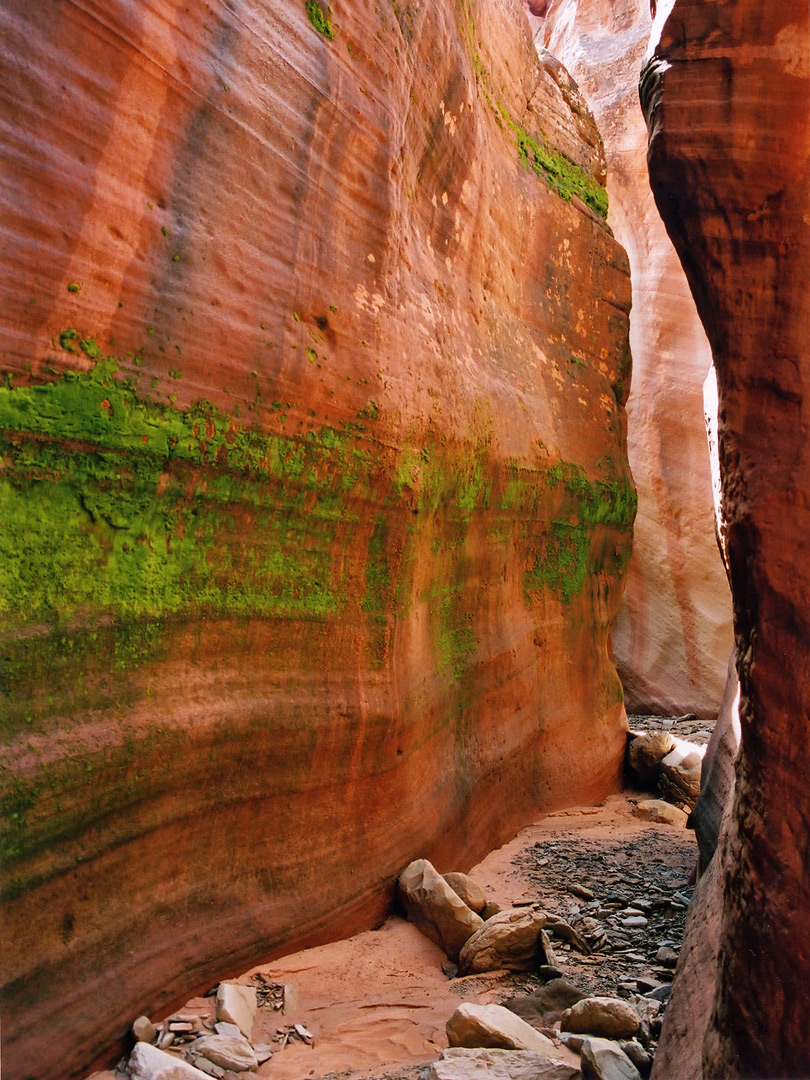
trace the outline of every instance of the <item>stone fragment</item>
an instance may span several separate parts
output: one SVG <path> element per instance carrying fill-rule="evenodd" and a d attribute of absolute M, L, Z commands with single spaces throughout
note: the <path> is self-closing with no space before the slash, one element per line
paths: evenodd
<path fill-rule="evenodd" d="M 631 929 L 641 929 L 647 926 L 648 922 L 647 918 L 639 914 L 637 915 L 631 915 L 621 920 L 621 925 L 626 928 Z"/>
<path fill-rule="evenodd" d="M 563 978 L 551 980 L 532 994 L 519 996 L 504 1002 L 504 1006 L 534 1027 L 539 1028 L 551 1026 L 561 1019 L 563 1013 L 573 1005 L 588 995 Z"/>
<path fill-rule="evenodd" d="M 142 1015 L 135 1020 L 132 1025 L 132 1033 L 136 1042 L 140 1042 L 153 1043 L 157 1036 L 157 1028 L 151 1022 L 148 1017 Z"/>
<path fill-rule="evenodd" d="M 483 920 L 471 910 L 427 860 L 421 859 L 413 862 L 401 873 L 398 882 L 398 893 L 408 918 L 419 930 L 443 949 L 451 960 L 457 961 L 462 946 L 483 924 Z"/>
<path fill-rule="evenodd" d="M 239 1072 L 254 1069 L 258 1066 L 257 1058 L 248 1040 L 241 1035 L 237 1036 L 213 1034 L 200 1037 L 193 1043 L 193 1051 L 224 1069 Z"/>
<path fill-rule="evenodd" d="M 657 731 L 638 735 L 629 742 L 627 760 L 632 773 L 641 785 L 651 786 L 654 790 L 658 782 L 660 762 L 675 748 L 675 740 L 669 732 Z"/>
<path fill-rule="evenodd" d="M 619 1047 L 636 1067 L 642 1075 L 648 1075 L 652 1066 L 652 1058 L 645 1048 L 636 1039 L 628 1041 L 619 1041 Z"/>
<path fill-rule="evenodd" d="M 664 966 L 673 968 L 676 966 L 679 954 L 676 950 L 667 946 L 663 946 L 656 952 L 656 961 Z"/>
<path fill-rule="evenodd" d="M 444 879 L 451 888 L 470 909 L 480 916 L 483 912 L 487 905 L 487 898 L 482 888 L 471 878 L 466 874 L 454 872 L 443 875 Z"/>
<path fill-rule="evenodd" d="M 640 1019 L 633 1007 L 626 1002 L 616 998 L 594 996 L 582 999 L 563 1013 L 561 1020 L 561 1026 L 564 1030 L 576 1033 L 590 1034 L 607 1038 L 632 1038 L 640 1028 Z"/>
<path fill-rule="evenodd" d="M 577 1080 L 580 1071 L 575 1067 L 535 1052 L 489 1048 L 467 1048 L 456 1047 L 443 1051 L 439 1060 L 431 1065 L 427 1080 Z"/>
<path fill-rule="evenodd" d="M 582 1075 L 585 1080 L 641 1080 L 641 1076 L 637 1068 L 617 1043 L 601 1038 L 586 1038 L 581 1049 Z"/>
<path fill-rule="evenodd" d="M 256 988 L 252 986 L 245 986 L 235 983 L 221 982 L 217 990 L 216 1001 L 216 1021 L 234 1023 L 248 1040 L 250 1038 L 254 1019 L 257 1009 L 257 999 Z"/>
<path fill-rule="evenodd" d="M 446 1025 L 447 1038 L 450 1046 L 474 1048 L 498 1048 L 508 1050 L 528 1050 L 548 1055 L 554 1051 L 554 1043 L 508 1009 L 494 1004 L 485 1005 L 470 1003 L 464 1003 L 456 1009 Z"/>
<path fill-rule="evenodd" d="M 232 1023 L 223 1021 L 217 1021 L 214 1026 L 214 1030 L 217 1034 L 237 1036 L 242 1034 L 238 1026 Z"/>
<path fill-rule="evenodd" d="M 638 803 L 633 812 L 639 819 L 655 823 L 671 825 L 677 827 L 685 827 L 688 815 L 679 808 L 661 799 L 645 800 Z"/>
<path fill-rule="evenodd" d="M 548 955 L 541 934 L 547 918 L 545 912 L 532 908 L 511 908 L 494 915 L 475 932 L 464 945 L 459 956 L 459 972 L 463 975 L 501 969 L 516 971 L 535 971 L 541 964 L 554 964 L 553 956 Z"/>
<path fill-rule="evenodd" d="M 215 1064 L 211 1061 L 202 1056 L 198 1056 L 193 1058 L 191 1062 L 193 1066 L 206 1074 L 215 1078 L 215 1080 L 221 1080 L 225 1075 L 226 1070 Z"/>
<path fill-rule="evenodd" d="M 679 740 L 674 749 L 661 761 L 658 785 L 661 795 L 670 802 L 687 804 L 690 808 L 694 808 L 700 794 L 700 783 L 702 762 L 706 747 Z"/>
<path fill-rule="evenodd" d="M 207 1075 L 181 1059 L 145 1042 L 138 1042 L 130 1054 L 127 1067 L 130 1080 L 210 1080 Z"/>

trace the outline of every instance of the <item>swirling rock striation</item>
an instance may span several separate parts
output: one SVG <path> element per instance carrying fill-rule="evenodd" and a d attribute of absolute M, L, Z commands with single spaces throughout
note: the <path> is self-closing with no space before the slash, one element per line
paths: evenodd
<path fill-rule="evenodd" d="M 386 909 L 395 875 L 417 855 L 462 870 L 539 810 L 600 797 L 619 786 L 626 720 L 608 642 L 629 553 L 636 498 L 625 455 L 629 288 L 627 260 L 604 222 L 603 159 L 594 124 L 536 58 L 517 2 L 303 3 L 101 5 L 11 0 L 0 11 L 5 71 L 0 82 L 4 185 L 0 434 L 4 871 L 4 1077 L 64 1078 L 113 1053 L 135 1015 L 152 1014 L 261 958 L 372 923 Z"/>
<path fill-rule="evenodd" d="M 641 82 L 650 135 L 649 166 L 656 201 L 681 258 L 713 350 L 719 392 L 719 444 L 725 536 L 734 604 L 741 736 L 733 804 L 692 920 L 693 938 L 715 918 L 706 963 L 685 965 L 681 973 L 683 1009 L 668 1011 L 655 1071 L 657 1077 L 798 1077 L 807 1075 L 810 959 L 810 800 L 805 769 L 810 751 L 810 671 L 806 662 L 810 628 L 810 445 L 807 438 L 810 366 L 807 332 L 810 316 L 810 77 L 808 6 L 797 0 L 768 5 L 742 0 L 719 5 L 680 0 L 659 8 L 659 41 Z M 717 975 L 716 993 L 703 996 L 701 987 Z M 691 1056 L 687 1039 L 701 1051 Z"/>

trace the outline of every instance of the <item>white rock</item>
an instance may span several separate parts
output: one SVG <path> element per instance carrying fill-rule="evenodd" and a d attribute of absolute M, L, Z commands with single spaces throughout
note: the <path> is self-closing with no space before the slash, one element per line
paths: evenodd
<path fill-rule="evenodd" d="M 428 1080 L 577 1080 L 580 1072 L 576 1067 L 533 1052 L 487 1048 L 450 1048 L 442 1053 L 440 1059 L 432 1064 L 428 1076 Z"/>
<path fill-rule="evenodd" d="M 131 1080 L 210 1080 L 206 1073 L 200 1071 L 184 1061 L 145 1042 L 138 1042 L 131 1053 L 128 1062 L 128 1074 Z"/>
<path fill-rule="evenodd" d="M 641 1075 L 627 1056 L 615 1042 L 599 1038 L 586 1038 L 581 1049 L 582 1073 L 584 1080 L 641 1080 Z"/>
<path fill-rule="evenodd" d="M 237 1072 L 256 1068 L 258 1064 L 257 1057 L 247 1039 L 240 1035 L 236 1036 L 215 1034 L 197 1038 L 190 1049 L 195 1053 L 202 1056 L 222 1068 Z"/>
<path fill-rule="evenodd" d="M 501 1006 L 492 1004 L 486 1005 L 465 1003 L 458 1007 L 446 1024 L 448 1042 L 451 1047 L 484 1048 L 498 1048 L 508 1050 L 526 1050 L 550 1056 L 554 1056 L 555 1048 L 551 1041 L 511 1011 Z"/>
<path fill-rule="evenodd" d="M 223 982 L 218 987 L 216 998 L 216 1020 L 235 1024 L 246 1038 L 250 1039 L 253 1023 L 257 1009 L 257 997 L 255 987 Z"/>
<path fill-rule="evenodd" d="M 683 740 L 676 740 L 676 747 L 660 762 L 659 790 L 664 797 L 674 802 L 684 802 L 693 808 L 700 794 L 700 783 L 702 763 L 706 750 L 705 745 L 693 744 Z"/>

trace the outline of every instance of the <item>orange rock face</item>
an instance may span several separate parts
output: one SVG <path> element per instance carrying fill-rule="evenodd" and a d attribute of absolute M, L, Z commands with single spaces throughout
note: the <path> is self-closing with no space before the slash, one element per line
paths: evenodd
<path fill-rule="evenodd" d="M 702 385 L 713 359 L 676 253 L 659 216 L 650 190 L 646 159 L 647 133 L 638 98 L 638 81 L 648 43 L 651 25 L 649 0 L 555 0 L 544 26 L 546 45 L 568 67 L 591 107 L 604 141 L 608 167 L 609 221 L 629 256 L 633 286 L 631 345 L 633 356 L 633 390 L 628 402 L 630 460 L 639 495 L 639 510 L 626 592 L 614 629 L 614 646 L 629 711 L 690 712 L 712 719 L 718 715 L 732 642 L 730 598 L 726 576 L 716 545 Z"/>
<path fill-rule="evenodd" d="M 722 908 L 717 993 L 690 1035 L 703 1046 L 697 1074 L 680 1068 L 675 1019 L 667 1018 L 663 1041 L 670 1067 L 657 1069 L 657 1076 L 796 1077 L 807 1075 L 810 957 L 810 796 L 806 780 L 810 743 L 810 671 L 806 662 L 810 628 L 810 443 L 807 437 L 810 301 L 810 82 L 808 9 L 805 2 L 708 4 L 679 0 L 662 11 L 660 39 L 641 86 L 650 130 L 650 173 L 657 203 L 681 258 L 714 352 L 719 392 L 719 443 L 726 540 L 732 585 L 740 683 L 741 742 L 735 795 L 726 837 L 718 850 Z M 709 895 L 692 919 L 704 919 L 714 900 Z M 691 978 L 712 977 L 695 964 Z"/>
<path fill-rule="evenodd" d="M 608 641 L 629 554 L 635 495 L 625 456 L 629 286 L 627 260 L 604 222 L 603 155 L 588 113 L 535 58 L 519 3 L 337 4 L 272 4 L 100 7 L 14 1 L 2 7 L 4 171 L 11 193 L 3 220 L 0 567 L 4 846 L 4 1077 L 66 1077 L 113 1053 L 134 1017 L 166 1006 L 264 957 L 369 924 L 384 912 L 395 875 L 417 855 L 445 870 L 465 868 L 539 810 L 599 798 L 619 785 L 626 718 Z"/>

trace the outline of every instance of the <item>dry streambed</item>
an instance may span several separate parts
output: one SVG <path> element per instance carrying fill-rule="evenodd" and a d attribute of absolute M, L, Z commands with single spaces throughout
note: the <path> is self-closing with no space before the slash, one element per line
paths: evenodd
<path fill-rule="evenodd" d="M 513 950 L 532 970 L 508 971 L 496 951 L 477 965 L 464 954 L 465 942 L 482 925 L 470 906 L 462 904 L 473 920 L 457 941 L 449 942 L 396 916 L 374 931 L 295 954 L 247 973 L 237 982 L 246 988 L 248 1016 L 221 1006 L 226 984 L 221 984 L 218 996 L 192 999 L 182 1011 L 140 1031 L 144 1042 L 115 1072 L 139 1080 L 193 1080 L 258 1076 L 283 1080 L 353 1076 L 409 1080 L 438 1080 L 523 1080 L 563 1080 L 583 1076 L 631 1078 L 648 1073 L 682 937 L 696 855 L 695 835 L 686 829 L 639 819 L 633 812 L 654 793 L 628 791 L 598 807 L 570 809 L 548 816 L 487 857 L 469 876 L 482 890 L 491 924 L 537 925 L 534 948 L 523 940 Z M 631 718 L 635 730 L 667 731 L 698 744 L 709 736 L 694 722 Z M 496 1031 L 505 1013 L 490 1008 L 508 1004 L 510 1016 L 537 1037 Z M 590 1006 L 591 997 L 613 1000 Z M 478 893 L 467 899 L 480 908 Z"/>

